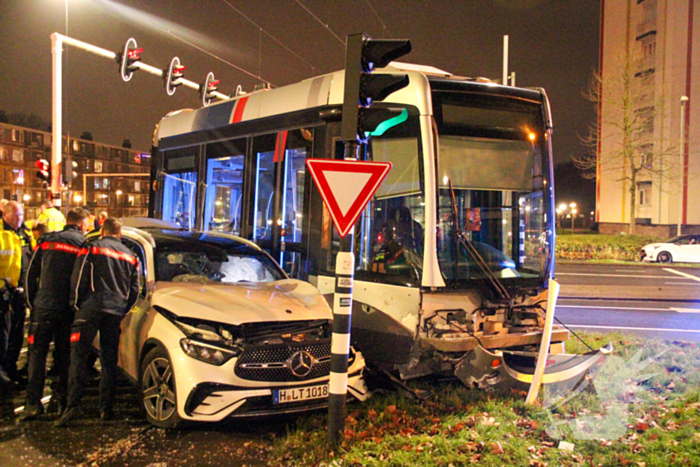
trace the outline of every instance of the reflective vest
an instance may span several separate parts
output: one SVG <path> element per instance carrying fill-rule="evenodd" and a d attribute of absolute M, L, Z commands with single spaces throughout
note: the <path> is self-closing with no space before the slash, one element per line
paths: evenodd
<path fill-rule="evenodd" d="M 48 232 L 62 231 L 65 224 L 65 218 L 61 212 L 54 207 L 46 208 L 42 213 L 40 213 L 37 219 L 37 223 L 42 223 L 47 225 Z"/>
<path fill-rule="evenodd" d="M 88 225 L 87 232 L 93 231 L 95 228 L 95 221 L 96 217 L 94 215 L 90 214 L 88 216 Z"/>
<path fill-rule="evenodd" d="M 35 247 L 35 242 L 29 231 L 24 231 L 30 243 L 26 243 L 17 233 L 11 230 L 5 230 L 3 220 L 0 220 L 0 288 L 5 286 L 18 287 L 21 273 L 22 262 L 23 246 L 31 248 Z"/>

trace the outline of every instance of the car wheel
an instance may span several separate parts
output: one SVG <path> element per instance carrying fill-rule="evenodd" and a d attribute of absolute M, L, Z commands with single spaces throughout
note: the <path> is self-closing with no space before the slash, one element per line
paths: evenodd
<path fill-rule="evenodd" d="M 177 398 L 172 364 L 166 351 L 160 347 L 156 347 L 148 352 L 141 365 L 141 381 L 140 385 L 142 406 L 146 413 L 146 417 L 149 423 L 160 428 L 173 429 L 181 425 L 183 421 L 177 413 Z"/>
<path fill-rule="evenodd" d="M 658 254 L 657 258 L 658 262 L 663 263 L 668 263 L 672 262 L 672 257 L 670 253 L 666 252 L 662 252 Z"/>

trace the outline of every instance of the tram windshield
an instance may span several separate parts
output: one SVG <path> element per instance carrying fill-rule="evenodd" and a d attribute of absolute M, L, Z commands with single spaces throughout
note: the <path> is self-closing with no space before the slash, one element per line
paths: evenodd
<path fill-rule="evenodd" d="M 464 280 L 485 279 L 485 271 L 477 266 L 478 260 L 455 236 L 457 227 L 472 245 L 495 276 L 506 281 L 513 278 L 541 278 L 545 273 L 551 253 L 552 239 L 547 217 L 549 206 L 544 195 L 549 172 L 548 145 L 545 139 L 542 104 L 505 97 L 501 98 L 460 92 L 434 91 L 433 102 L 439 138 L 438 176 L 439 194 L 438 229 L 438 259 L 444 279 L 455 284 Z"/>

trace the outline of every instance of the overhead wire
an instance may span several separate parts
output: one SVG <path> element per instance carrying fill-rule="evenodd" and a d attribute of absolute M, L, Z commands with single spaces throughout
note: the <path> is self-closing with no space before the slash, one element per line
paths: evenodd
<path fill-rule="evenodd" d="M 393 37 L 377 12 L 370 2 L 370 0 L 365 0 L 369 7 L 377 18 L 381 25 L 382 25 L 383 31 L 385 31 L 387 35 L 388 34 L 390 38 L 394 38 Z"/>
<path fill-rule="evenodd" d="M 148 20 L 144 17 L 136 15 L 126 8 L 113 5 L 112 7 L 117 9 L 124 14 L 130 16 L 138 21 L 143 22 L 173 38 L 190 46 L 206 54 L 215 59 L 220 61 L 241 72 L 251 77 L 268 84 L 273 87 L 276 85 L 264 78 L 259 74 L 257 75 L 217 55 L 190 41 L 170 32 L 168 29 L 164 28 L 153 22 Z M 112 2 L 102 2 L 110 6 Z"/>
<path fill-rule="evenodd" d="M 297 4 L 298 4 L 318 22 L 322 25 L 344 46 L 346 45 L 346 41 L 341 38 L 334 32 L 331 30 L 327 23 L 325 23 L 319 18 L 310 10 L 304 5 L 302 4 L 300 0 L 295 0 Z"/>
<path fill-rule="evenodd" d="M 222 0 L 223 2 L 241 16 L 260 30 L 261 34 L 265 34 L 267 36 L 299 60 L 305 64 L 312 68 L 312 73 L 319 69 L 320 71 L 320 67 L 317 67 L 302 57 L 267 31 L 253 20 L 232 4 L 227 0 Z"/>

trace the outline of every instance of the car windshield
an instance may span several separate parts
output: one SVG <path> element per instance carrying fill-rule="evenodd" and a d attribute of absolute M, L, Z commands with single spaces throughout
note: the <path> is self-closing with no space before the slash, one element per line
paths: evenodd
<path fill-rule="evenodd" d="M 682 236 L 677 236 L 667 241 L 666 243 L 681 244 L 694 244 L 695 242 L 695 237 L 691 235 L 684 235 Z"/>
<path fill-rule="evenodd" d="M 248 282 L 269 282 L 284 279 L 285 275 L 267 254 L 232 238 L 189 231 L 167 231 L 167 235 L 156 237 L 155 261 L 156 271 L 156 280 L 171 282 L 225 283 Z"/>

